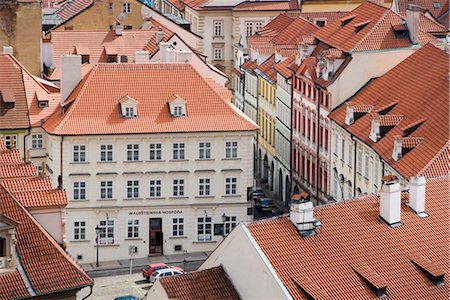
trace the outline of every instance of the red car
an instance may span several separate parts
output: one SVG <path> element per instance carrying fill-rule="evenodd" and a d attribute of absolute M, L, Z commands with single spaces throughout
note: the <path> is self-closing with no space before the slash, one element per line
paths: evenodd
<path fill-rule="evenodd" d="M 149 281 L 152 274 L 157 270 L 169 268 L 172 268 L 177 270 L 181 272 L 181 273 L 185 273 L 185 271 L 183 269 L 176 266 L 168 266 L 167 264 L 163 263 L 154 263 L 156 264 L 151 264 L 147 267 L 143 269 L 142 274 L 144 278 L 148 281 Z"/>

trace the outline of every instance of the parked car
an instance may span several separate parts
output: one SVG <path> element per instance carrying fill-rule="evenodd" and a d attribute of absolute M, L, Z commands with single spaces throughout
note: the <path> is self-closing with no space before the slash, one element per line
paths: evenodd
<path fill-rule="evenodd" d="M 184 272 L 182 272 L 178 269 L 172 268 L 168 268 L 164 269 L 161 269 L 157 270 L 151 274 L 149 282 L 153 283 L 158 279 L 163 277 L 167 277 L 172 276 L 184 274 Z"/>
<path fill-rule="evenodd" d="M 256 204 L 256 208 L 261 212 L 265 213 L 269 213 L 271 210 L 275 208 L 272 199 L 268 198 L 262 198 L 258 200 Z"/>
<path fill-rule="evenodd" d="M 275 209 L 270 210 L 269 214 L 274 217 L 276 216 L 280 216 L 286 214 L 283 211 L 275 208 Z"/>
<path fill-rule="evenodd" d="M 163 263 L 154 263 L 156 264 L 151 264 L 147 267 L 142 270 L 142 274 L 144 278 L 148 281 L 149 281 L 151 276 L 154 272 L 158 270 L 172 268 L 177 270 L 181 272 L 181 273 L 185 273 L 183 269 L 176 266 L 168 266 L 167 264 Z"/>
<path fill-rule="evenodd" d="M 141 299 L 137 297 L 132 295 L 128 295 L 124 296 L 120 296 L 113 299 L 115 300 L 137 300 Z"/>

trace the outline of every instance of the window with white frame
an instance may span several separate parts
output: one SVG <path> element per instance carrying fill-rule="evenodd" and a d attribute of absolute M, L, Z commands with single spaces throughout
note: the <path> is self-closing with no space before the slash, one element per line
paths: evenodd
<path fill-rule="evenodd" d="M 179 117 L 183 116 L 183 110 L 182 106 L 175 106 L 173 107 L 174 113 L 173 111 L 173 116 L 178 117 Z"/>
<path fill-rule="evenodd" d="M 223 36 L 223 21 L 221 20 L 218 20 L 214 21 L 214 36 Z"/>
<path fill-rule="evenodd" d="M 213 59 L 216 60 L 223 60 L 223 48 L 221 47 L 214 47 L 213 52 Z"/>
<path fill-rule="evenodd" d="M 32 148 L 34 149 L 38 149 L 43 148 L 43 134 L 32 134 Z"/>
<path fill-rule="evenodd" d="M 17 135 L 4 135 L 4 139 L 6 148 L 9 149 L 13 149 L 17 147 Z"/>
<path fill-rule="evenodd" d="M 374 177 L 373 182 L 374 180 L 375 191 L 377 190 L 378 182 L 379 182 L 378 180 L 379 172 L 378 167 L 379 169 L 379 164 L 378 160 L 375 159 L 374 173 Z"/>
<path fill-rule="evenodd" d="M 202 196 L 206 196 L 210 195 L 210 178 L 199 178 L 199 195 Z"/>
<path fill-rule="evenodd" d="M 262 28 L 263 26 L 263 22 L 255 22 L 255 32 Z"/>
<path fill-rule="evenodd" d="M 365 153 L 365 171 L 364 176 L 367 180 L 369 177 L 369 157 L 367 153 Z"/>
<path fill-rule="evenodd" d="M 86 160 L 86 146 L 84 145 L 74 145 L 73 148 L 73 162 L 85 162 Z"/>
<path fill-rule="evenodd" d="M 246 36 L 250 36 L 253 35 L 253 23 L 251 22 L 246 22 L 245 24 Z"/>
<path fill-rule="evenodd" d="M 238 143 L 237 141 L 233 141 L 231 142 L 226 142 L 225 145 L 225 157 L 228 158 L 237 158 L 238 156 Z"/>
<path fill-rule="evenodd" d="M 237 217 L 235 216 L 226 216 L 224 226 L 224 232 L 226 235 L 228 234 L 236 227 L 237 223 Z"/>
<path fill-rule="evenodd" d="M 348 166 L 352 167 L 353 163 L 353 146 L 351 140 L 348 145 Z"/>
<path fill-rule="evenodd" d="M 151 145 L 150 143 L 149 160 L 161 160 L 162 158 L 162 144 L 160 143 L 152 143 Z"/>
<path fill-rule="evenodd" d="M 43 171 L 43 169 L 42 165 L 35 165 L 35 168 L 38 175 L 42 175 Z"/>
<path fill-rule="evenodd" d="M 98 244 L 114 244 L 114 220 L 108 220 L 100 220 L 98 227 L 99 227 Z"/>
<path fill-rule="evenodd" d="M 173 196 L 175 197 L 179 197 L 184 196 L 184 179 L 174 179 L 173 182 Z"/>
<path fill-rule="evenodd" d="M 173 146 L 173 160 L 184 160 L 185 158 L 185 144 L 183 143 L 174 143 Z"/>
<path fill-rule="evenodd" d="M 211 217 L 199 217 L 197 223 L 198 221 L 197 225 L 198 241 L 208 241 L 212 239 L 212 224 Z"/>
<path fill-rule="evenodd" d="M 130 14 L 131 12 L 131 3 L 127 2 L 126 3 L 122 3 L 122 12 L 125 13 Z"/>
<path fill-rule="evenodd" d="M 86 182 L 82 181 L 78 181 L 80 182 L 74 182 L 73 185 L 73 199 L 76 200 L 85 200 L 86 198 Z"/>
<path fill-rule="evenodd" d="M 341 139 L 341 143 L 340 147 L 341 145 L 340 154 L 340 159 L 343 161 L 345 161 L 345 138 L 342 137 Z"/>
<path fill-rule="evenodd" d="M 113 197 L 113 182 L 111 181 L 101 181 L 100 184 L 100 199 L 112 199 Z"/>
<path fill-rule="evenodd" d="M 199 159 L 210 159 L 211 157 L 211 143 L 209 142 L 200 142 L 199 145 Z"/>
<path fill-rule="evenodd" d="M 128 180 L 127 183 L 127 198 L 131 199 L 134 198 L 139 198 L 139 181 L 137 180 Z"/>
<path fill-rule="evenodd" d="M 138 161 L 139 159 L 139 144 L 128 144 L 127 147 L 127 161 Z"/>
<path fill-rule="evenodd" d="M 75 221 L 74 224 L 74 240 L 85 240 L 86 238 L 86 222 L 84 221 Z"/>
<path fill-rule="evenodd" d="M 130 238 L 139 238 L 139 220 L 137 219 L 129 219 L 127 223 L 127 237 Z"/>
<path fill-rule="evenodd" d="M 237 193 L 237 178 L 235 177 L 227 177 L 225 180 L 225 194 L 228 195 L 236 195 Z"/>
<path fill-rule="evenodd" d="M 113 145 L 100 145 L 100 161 L 102 162 L 113 161 Z"/>
<path fill-rule="evenodd" d="M 157 197 L 161 197 L 161 180 L 157 179 L 151 179 L 149 183 L 149 196 L 150 198 Z"/>
<path fill-rule="evenodd" d="M 184 234 L 184 218 L 173 218 L 172 223 L 172 236 L 183 236 Z"/>
<path fill-rule="evenodd" d="M 333 150 L 333 154 L 337 156 L 338 150 L 338 148 L 339 138 L 337 133 L 334 134 Z"/>
<path fill-rule="evenodd" d="M 360 174 L 362 174 L 362 150 L 360 146 L 358 148 L 357 168 L 357 172 Z"/>
<path fill-rule="evenodd" d="M 129 106 L 125 107 L 125 117 L 130 118 L 134 117 L 135 115 L 134 111 L 134 107 L 127 107 Z"/>

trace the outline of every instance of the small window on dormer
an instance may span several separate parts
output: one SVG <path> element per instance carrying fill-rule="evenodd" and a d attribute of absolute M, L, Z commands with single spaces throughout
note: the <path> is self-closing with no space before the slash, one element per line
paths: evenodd
<path fill-rule="evenodd" d="M 125 110 L 125 117 L 134 117 L 134 108 L 132 107 L 126 107 Z"/>
<path fill-rule="evenodd" d="M 439 9 L 441 7 L 440 3 L 436 2 L 432 4 L 434 5 L 432 6 L 436 9 Z"/>
<path fill-rule="evenodd" d="M 172 117 L 180 117 L 187 116 L 186 101 L 174 93 L 168 100 L 170 113 Z"/>
<path fill-rule="evenodd" d="M 125 96 L 119 100 L 120 107 L 122 116 L 126 118 L 132 118 L 137 117 L 138 112 L 137 109 L 138 101 L 128 96 Z"/>
<path fill-rule="evenodd" d="M 47 100 L 38 100 L 38 107 L 41 108 L 45 108 L 49 106 L 49 101 Z"/>
<path fill-rule="evenodd" d="M 174 107 L 174 111 L 173 115 L 176 117 L 178 117 L 182 116 L 182 106 L 176 106 Z"/>

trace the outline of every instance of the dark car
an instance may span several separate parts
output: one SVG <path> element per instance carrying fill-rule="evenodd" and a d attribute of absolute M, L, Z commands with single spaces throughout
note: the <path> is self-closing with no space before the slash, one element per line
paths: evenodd
<path fill-rule="evenodd" d="M 275 209 L 272 199 L 268 198 L 262 198 L 257 200 L 256 207 L 260 212 L 266 213 L 270 213 L 271 209 Z"/>
<path fill-rule="evenodd" d="M 286 214 L 281 210 L 277 209 L 273 209 L 271 210 L 270 210 L 269 214 L 274 217 L 276 216 L 280 216 Z"/>
<path fill-rule="evenodd" d="M 120 296 L 113 299 L 115 300 L 139 300 L 140 298 L 130 295 L 125 295 L 127 296 Z"/>

